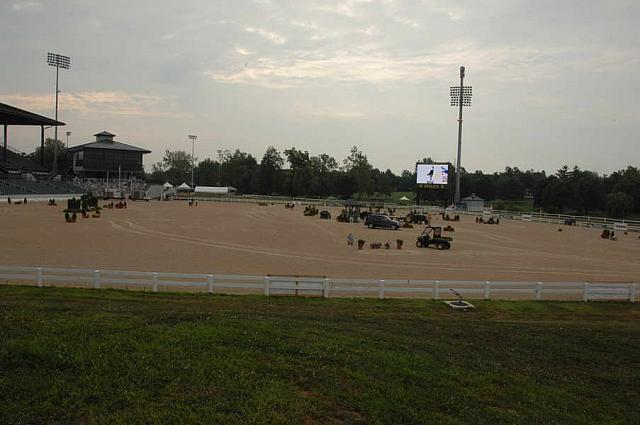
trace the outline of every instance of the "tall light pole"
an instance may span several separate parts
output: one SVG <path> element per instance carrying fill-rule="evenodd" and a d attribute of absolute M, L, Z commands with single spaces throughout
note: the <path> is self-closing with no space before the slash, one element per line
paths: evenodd
<path fill-rule="evenodd" d="M 191 187 L 193 191 L 195 189 L 194 184 L 194 149 L 195 141 L 198 137 L 195 135 L 188 135 L 188 138 L 191 139 L 192 143 L 192 151 L 191 160 L 192 164 L 191 177 Z"/>
<path fill-rule="evenodd" d="M 68 149 L 69 140 L 69 136 L 73 133 L 71 131 L 67 131 L 66 134 L 66 148 Z"/>
<path fill-rule="evenodd" d="M 218 158 L 218 163 L 219 161 L 218 168 L 218 187 L 221 187 L 221 169 L 222 165 L 223 151 L 220 149 L 217 150 Z"/>
<path fill-rule="evenodd" d="M 70 57 L 57 54 L 53 53 L 47 53 L 47 61 L 48 65 L 56 67 L 56 78 L 55 101 L 55 121 L 56 121 L 54 133 L 54 154 L 52 172 L 54 177 L 57 173 L 57 132 L 58 128 L 57 124 L 58 118 L 58 106 L 59 84 L 59 68 L 70 69 Z"/>
<path fill-rule="evenodd" d="M 457 162 L 456 165 L 456 174 L 455 189 L 454 202 L 456 206 L 460 204 L 460 189 L 461 167 L 461 152 L 462 130 L 462 122 L 463 106 L 471 106 L 472 86 L 463 86 L 463 82 L 465 75 L 465 66 L 460 66 L 460 83 L 459 87 L 450 87 L 451 106 L 459 106 L 458 131 Z"/>

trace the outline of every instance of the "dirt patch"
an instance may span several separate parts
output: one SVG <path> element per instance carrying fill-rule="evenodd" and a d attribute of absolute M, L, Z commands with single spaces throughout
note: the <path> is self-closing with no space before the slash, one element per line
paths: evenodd
<path fill-rule="evenodd" d="M 621 235 L 617 241 L 602 240 L 597 229 L 570 227 L 557 233 L 557 225 L 502 220 L 498 226 L 478 224 L 469 216 L 457 223 L 451 250 L 443 251 L 415 247 L 415 241 L 422 228 L 392 230 L 368 229 L 361 224 L 342 223 L 303 215 L 302 210 L 286 209 L 281 205 L 228 204 L 202 201 L 198 207 L 189 207 L 185 201 L 169 202 L 131 202 L 126 210 L 105 210 L 101 218 L 80 220 L 76 223 L 65 223 L 61 208 L 53 208 L 42 204 L 16 205 L 0 205 L 0 227 L 3 237 L 3 248 L 0 252 L 0 265 L 38 266 L 247 275 L 290 274 L 351 278 L 469 280 L 562 281 L 640 281 L 640 242 L 635 235 Z M 365 249 L 359 251 L 356 246 L 347 246 L 346 238 L 349 233 L 366 241 Z M 374 242 L 390 243 L 393 249 L 372 250 L 367 247 Z M 395 239 L 404 239 L 403 250 L 395 249 Z M 339 214 L 338 208 L 329 208 L 333 217 Z M 434 225 L 445 225 L 437 217 Z"/>

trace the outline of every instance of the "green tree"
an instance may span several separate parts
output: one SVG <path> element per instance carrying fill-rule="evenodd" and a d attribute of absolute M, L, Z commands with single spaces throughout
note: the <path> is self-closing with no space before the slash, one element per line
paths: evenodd
<path fill-rule="evenodd" d="M 337 161 L 332 157 L 326 154 L 320 154 L 320 155 L 310 157 L 310 164 L 313 177 L 311 191 L 315 196 L 326 196 L 335 194 L 335 174 L 338 168 Z"/>
<path fill-rule="evenodd" d="M 71 173 L 72 161 L 71 156 L 65 153 L 65 144 L 58 139 L 56 143 L 53 138 L 46 138 L 44 145 L 44 153 L 39 145 L 36 149 L 29 157 L 34 161 L 41 163 L 42 159 L 42 155 L 44 155 L 44 159 L 43 163 L 44 167 L 50 170 L 53 168 L 54 154 L 57 148 L 58 162 L 58 172 L 63 175 Z"/>
<path fill-rule="evenodd" d="M 520 200 L 524 198 L 525 192 L 525 188 L 518 175 L 518 173 L 508 171 L 503 173 L 497 178 L 496 189 L 498 198 L 506 200 Z"/>
<path fill-rule="evenodd" d="M 300 151 L 295 148 L 291 148 L 284 151 L 286 157 L 290 167 L 285 184 L 288 192 L 291 196 L 298 196 L 311 195 L 312 191 L 311 188 L 317 183 L 313 181 L 317 178 L 313 171 L 309 154 L 307 151 Z"/>
<path fill-rule="evenodd" d="M 579 209 L 588 215 L 590 211 L 599 210 L 604 209 L 606 194 L 603 180 L 596 173 L 588 171 L 582 171 L 577 178 L 577 197 L 579 205 Z"/>
<path fill-rule="evenodd" d="M 621 192 L 612 192 L 607 197 L 607 210 L 608 214 L 614 217 L 624 218 L 633 211 L 634 201 L 633 197 L 627 193 Z"/>
<path fill-rule="evenodd" d="M 351 149 L 350 154 L 344 161 L 344 168 L 347 173 L 351 175 L 356 184 L 358 196 L 360 197 L 364 194 L 370 195 L 369 194 L 373 193 L 373 182 L 371 176 L 372 167 L 368 160 L 367 156 L 354 145 Z"/>
<path fill-rule="evenodd" d="M 276 148 L 272 146 L 268 147 L 256 172 L 254 175 L 254 187 L 260 194 L 270 194 L 276 192 L 280 192 L 282 185 L 282 181 L 283 177 L 282 172 L 282 167 L 284 163 L 284 160 Z"/>
<path fill-rule="evenodd" d="M 225 155 L 222 165 L 222 184 L 231 186 L 237 189 L 239 193 L 253 193 L 254 191 L 252 184 L 254 180 L 254 174 L 258 167 L 256 159 L 250 154 L 236 150 L 235 152 Z"/>
<path fill-rule="evenodd" d="M 608 193 L 619 192 L 623 192 L 634 198 L 634 208 L 635 212 L 640 213 L 640 171 L 637 167 L 629 166 L 626 169 L 614 172 L 606 180 L 606 185 Z"/>
<path fill-rule="evenodd" d="M 208 158 L 198 163 L 196 167 L 194 172 L 195 180 L 199 185 L 210 186 L 217 186 L 220 168 L 220 164 L 216 161 Z"/>
<path fill-rule="evenodd" d="M 162 161 L 152 165 L 152 174 L 155 178 L 162 176 L 166 182 L 167 181 L 174 185 L 178 185 L 184 182 L 190 182 L 191 178 L 192 159 L 190 154 L 182 150 L 174 151 L 166 150 Z"/>

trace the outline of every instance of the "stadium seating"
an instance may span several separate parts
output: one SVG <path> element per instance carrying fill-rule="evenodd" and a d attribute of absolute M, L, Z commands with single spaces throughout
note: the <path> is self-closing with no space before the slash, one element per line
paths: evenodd
<path fill-rule="evenodd" d="M 26 195 L 35 194 L 81 194 L 85 191 L 81 187 L 69 182 L 32 181 L 13 179 L 0 179 L 0 196 Z"/>
<path fill-rule="evenodd" d="M 0 171 L 10 172 L 21 171 L 39 174 L 48 172 L 48 170 L 40 165 L 37 161 L 35 161 L 30 157 L 11 148 L 7 148 L 7 160 L 4 162 L 4 153 L 0 151 Z"/>

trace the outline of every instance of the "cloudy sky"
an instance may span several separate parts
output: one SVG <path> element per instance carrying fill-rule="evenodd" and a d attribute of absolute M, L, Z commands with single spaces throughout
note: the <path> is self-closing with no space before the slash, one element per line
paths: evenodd
<path fill-rule="evenodd" d="M 48 51 L 72 56 L 71 70 L 61 72 L 60 119 L 68 124 L 71 145 L 93 141 L 93 134 L 105 129 L 117 134 L 117 140 L 154 150 L 145 160 L 147 166 L 160 159 L 165 149 L 192 149 L 187 134 L 197 134 L 196 158 L 214 157 L 217 149 L 242 149 L 260 158 L 269 144 L 282 150 L 294 146 L 314 154 L 326 152 L 342 160 L 354 144 L 365 152 L 375 167 L 397 171 L 412 169 L 416 160 L 428 156 L 441 161 L 455 161 L 457 137 L 457 111 L 449 105 L 449 86 L 457 84 L 459 65 L 467 66 L 466 83 L 473 86 L 473 106 L 465 110 L 462 165 L 469 170 L 501 171 L 506 165 L 554 171 L 564 163 L 607 173 L 629 165 L 640 166 L 639 131 L 640 2 L 636 0 L 466 0 L 354 0 L 104 1 L 80 0 L 20 1 L 0 0 L 0 101 L 53 117 L 55 70 L 45 65 Z M 39 129 L 11 127 L 10 144 L 29 153 L 39 142 Z"/>

